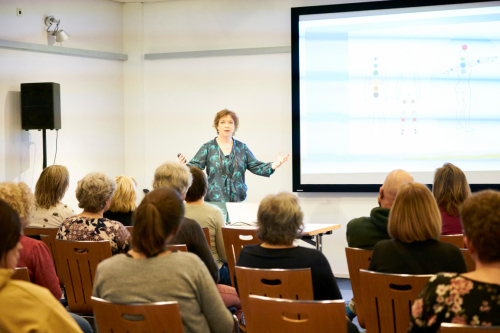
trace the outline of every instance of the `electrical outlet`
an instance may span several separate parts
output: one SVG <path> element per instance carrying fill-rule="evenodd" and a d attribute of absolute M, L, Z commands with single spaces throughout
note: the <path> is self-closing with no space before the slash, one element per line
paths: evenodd
<path fill-rule="evenodd" d="M 18 17 L 22 17 L 22 8 L 17 8 L 17 11 L 16 12 Z"/>

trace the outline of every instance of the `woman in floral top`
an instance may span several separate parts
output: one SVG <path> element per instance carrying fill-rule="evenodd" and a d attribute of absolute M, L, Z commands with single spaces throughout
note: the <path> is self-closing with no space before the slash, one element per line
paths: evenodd
<path fill-rule="evenodd" d="M 64 220 L 57 235 L 57 239 L 75 241 L 86 241 L 109 240 L 113 254 L 123 253 L 129 250 L 130 235 L 127 229 L 119 222 L 103 218 L 103 213 L 109 208 L 112 196 L 116 188 L 116 182 L 105 174 L 101 173 L 90 173 L 83 178 L 77 185 L 76 196 L 79 202 L 79 207 L 85 209 L 82 213 Z"/>
<path fill-rule="evenodd" d="M 500 325 L 500 213 L 500 192 L 488 190 L 479 192 L 465 201 L 462 207 L 461 216 L 465 235 L 464 240 L 471 255 L 476 264 L 476 271 L 459 275 L 450 273 L 439 274 L 430 279 L 413 305 L 408 332 L 438 332 L 441 323 L 453 323 L 466 325 L 487 326 Z"/>
<path fill-rule="evenodd" d="M 214 122 L 213 127 L 215 127 L 219 136 L 202 145 L 198 152 L 187 165 L 197 167 L 202 170 L 206 168 L 206 172 L 208 177 L 208 190 L 204 201 L 213 202 L 240 202 L 246 199 L 247 187 L 245 183 L 245 171 L 248 170 L 256 175 L 268 177 L 280 166 L 287 161 L 289 155 L 283 157 L 279 154 L 277 160 L 273 163 L 267 163 L 258 161 L 246 145 L 232 138 L 238 127 L 238 118 L 234 112 L 226 109 L 217 113 Z M 186 157 L 183 155 L 179 155 L 179 161 L 186 164 Z"/>

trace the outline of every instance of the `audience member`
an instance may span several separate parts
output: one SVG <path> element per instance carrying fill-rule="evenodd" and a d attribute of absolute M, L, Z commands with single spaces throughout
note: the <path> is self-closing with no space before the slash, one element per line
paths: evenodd
<path fill-rule="evenodd" d="M 112 220 L 120 222 L 125 226 L 133 226 L 132 217 L 133 213 L 136 208 L 137 190 L 137 182 L 133 177 L 121 176 L 115 177 L 116 185 L 116 190 L 111 200 L 110 208 L 104 212 L 103 217 Z"/>
<path fill-rule="evenodd" d="M 392 207 L 399 188 L 403 185 L 413 181 L 413 177 L 405 171 L 401 170 L 395 170 L 388 174 L 382 186 L 379 191 L 378 202 L 379 207 L 372 208 L 369 217 L 362 217 L 351 220 L 348 224 L 346 233 L 348 246 L 372 251 L 376 243 L 382 240 L 390 239 L 387 229 L 389 214 Z"/>
<path fill-rule="evenodd" d="M 327 259 L 321 252 L 314 249 L 305 248 L 294 245 L 294 240 L 301 237 L 301 233 L 303 229 L 303 214 L 299 205 L 297 197 L 290 193 L 282 192 L 276 195 L 270 195 L 264 198 L 259 206 L 257 218 L 258 226 L 257 236 L 264 243 L 256 245 L 248 245 L 242 248 L 236 265 L 245 267 L 269 269 L 287 269 L 310 268 L 312 277 L 314 300 L 330 300 L 343 299 Z M 349 332 L 358 332 L 357 328 L 348 321 Z M 237 286 L 237 275 L 234 282 Z"/>
<path fill-rule="evenodd" d="M 218 283 L 218 268 L 209 248 L 204 234 L 200 225 L 194 220 L 184 217 L 180 226 L 179 232 L 170 239 L 169 244 L 186 244 L 188 251 L 197 255 L 206 265 L 214 281 Z M 189 188 L 192 182 L 192 176 L 187 166 L 176 162 L 166 162 L 157 168 L 155 172 L 153 184 L 153 189 L 164 188 L 168 188 L 177 191 L 184 199 Z"/>
<path fill-rule="evenodd" d="M 470 196 L 471 192 L 465 175 L 461 169 L 450 163 L 446 163 L 442 167 L 437 169 L 434 176 L 433 193 L 439 209 L 440 211 L 442 222 L 442 235 L 462 234 L 463 233 L 459 215 L 459 209 L 462 203 Z"/>
<path fill-rule="evenodd" d="M 48 248 L 42 241 L 36 240 L 20 234 L 19 243 L 22 248 L 18 262 L 18 267 L 27 267 L 31 282 L 48 289 L 54 296 L 57 300 L 61 299 L 62 293 L 57 275 L 54 266 L 52 257 Z M 28 224 L 29 224 L 33 202 L 33 195 L 28 185 L 22 182 L 18 183 L 5 182 L 0 184 L 0 199 L 2 199 L 16 211 L 24 228 Z"/>
<path fill-rule="evenodd" d="M 228 268 L 227 260 L 222 233 L 222 226 L 224 226 L 224 222 L 221 211 L 216 208 L 209 206 L 204 203 L 204 197 L 207 192 L 208 185 L 207 178 L 204 172 L 198 168 L 194 167 L 189 167 L 193 181 L 186 194 L 185 217 L 196 220 L 202 227 L 208 227 L 210 234 L 212 255 L 218 266 L 220 279 L 219 283 L 231 285 Z"/>
<path fill-rule="evenodd" d="M 118 255 L 99 263 L 96 274 L 93 295 L 115 303 L 143 303 L 167 301 L 178 301 L 185 333 L 233 332 L 233 323 L 231 314 L 225 307 L 206 266 L 197 256 L 191 253 L 167 251 L 165 246 L 172 237 L 179 231 L 184 212 L 182 197 L 174 190 L 162 188 L 154 190 L 146 195 L 136 212 L 132 241 L 132 249 L 123 255 Z"/>
<path fill-rule="evenodd" d="M 32 213 L 32 217 L 29 226 L 34 227 L 55 228 L 59 228 L 64 220 L 69 217 L 75 215 L 74 211 L 67 205 L 61 202 L 69 186 L 69 172 L 65 166 L 57 165 L 52 165 L 43 170 L 36 184 L 35 191 L 35 204 Z"/>
<path fill-rule="evenodd" d="M 464 226 L 465 243 L 476 265 L 475 271 L 459 275 L 453 274 L 440 274 L 430 279 L 414 303 L 408 332 L 438 332 L 441 324 L 445 322 L 469 325 L 487 326 L 500 325 L 500 210 L 500 192 L 489 190 L 479 192 L 466 200 L 461 207 L 461 219 Z"/>
<path fill-rule="evenodd" d="M 119 222 L 110 220 L 103 217 L 103 212 L 107 210 L 116 187 L 115 181 L 103 173 L 90 173 L 77 183 L 76 196 L 79 203 L 79 207 L 84 210 L 81 214 L 65 219 L 62 224 L 57 235 L 57 239 L 75 241 L 86 241 L 109 240 L 113 254 L 121 253 L 127 251 L 129 246 L 130 235 L 126 228 Z"/>
<path fill-rule="evenodd" d="M 66 311 L 59 301 L 54 298 L 47 289 L 28 282 L 11 279 L 23 249 L 21 242 L 21 222 L 17 213 L 4 201 L 0 199 L 0 243 L 0 303 L 2 308 L 0 318 L 0 332 L 82 332 L 77 324 Z"/>
<path fill-rule="evenodd" d="M 441 242 L 437 240 L 441 232 L 441 220 L 439 210 L 430 190 L 422 184 L 411 182 L 400 187 L 389 216 L 388 230 L 389 234 L 393 239 L 378 242 L 375 247 L 370 261 L 369 270 L 386 273 L 405 274 L 435 274 L 441 272 L 448 272 L 465 273 L 467 269 L 461 252 L 455 245 Z"/>

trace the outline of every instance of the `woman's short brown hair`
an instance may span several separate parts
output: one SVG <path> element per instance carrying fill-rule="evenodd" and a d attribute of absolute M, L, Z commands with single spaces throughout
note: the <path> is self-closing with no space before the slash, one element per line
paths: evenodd
<path fill-rule="evenodd" d="M 419 241 L 424 241 L 428 239 L 437 239 L 441 233 L 441 216 L 435 200 L 430 190 L 424 185 L 419 183 L 411 182 L 400 187 L 397 194 L 389 215 L 388 230 L 389 235 L 393 238 L 408 243 Z"/>
<path fill-rule="evenodd" d="M 450 163 L 446 163 L 440 168 L 436 169 L 433 187 L 433 193 L 439 208 L 441 211 L 445 211 L 448 215 L 455 216 L 459 216 L 459 210 L 460 206 L 471 194 L 470 188 L 465 175 L 461 169 Z"/>
<path fill-rule="evenodd" d="M 35 191 L 35 202 L 41 207 L 47 209 L 54 206 L 61 201 L 67 191 L 69 184 L 69 172 L 65 166 L 57 165 L 52 165 L 43 170 L 36 184 Z"/>
<path fill-rule="evenodd" d="M 275 195 L 269 195 L 262 200 L 259 206 L 257 218 L 258 224 L 257 237 L 268 244 L 275 245 L 292 245 L 294 240 L 301 237 L 301 234 L 304 227 L 303 222 L 303 214 L 298 203 L 298 198 L 293 194 L 286 192 L 282 192 Z"/>
<path fill-rule="evenodd" d="M 22 182 L 17 183 L 9 182 L 0 183 L 0 199 L 4 200 L 9 206 L 15 210 L 19 217 L 23 227 L 27 226 L 31 219 L 31 212 L 34 202 L 34 198 L 31 190 L 26 183 Z"/>
<path fill-rule="evenodd" d="M 98 213 L 105 207 L 106 201 L 112 197 L 116 187 L 116 182 L 108 176 L 103 173 L 94 172 L 86 175 L 83 179 L 78 182 L 76 192 L 76 197 L 79 202 L 78 206 L 88 212 L 93 213 Z"/>
<path fill-rule="evenodd" d="M 116 190 L 112 198 L 109 210 L 115 212 L 127 213 L 136 209 L 137 191 L 136 193 L 137 184 L 136 180 L 132 177 L 124 176 L 115 176 L 116 186 Z"/>
<path fill-rule="evenodd" d="M 221 118 L 225 117 L 229 115 L 233 119 L 234 123 L 234 129 L 233 136 L 236 131 L 237 131 L 239 124 L 239 119 L 235 112 L 227 109 L 225 109 L 220 111 L 215 115 L 213 126 L 216 130 L 218 134 L 218 130 L 217 128 L 219 124 Z"/>
<path fill-rule="evenodd" d="M 135 251 L 142 253 L 149 258 L 165 250 L 166 241 L 175 229 L 179 226 L 184 215 L 184 207 L 182 198 L 178 192 L 172 189 L 164 188 L 160 188 L 152 191 L 146 195 L 134 213 L 135 217 L 132 239 L 132 246 Z"/>
<path fill-rule="evenodd" d="M 500 262 L 500 192 L 492 190 L 485 190 L 477 193 L 466 199 L 461 207 L 461 219 L 466 237 L 471 244 L 472 248 L 476 250 L 478 256 L 478 260 L 483 263 L 487 263 Z"/>
<path fill-rule="evenodd" d="M 194 202 L 199 200 L 205 196 L 207 192 L 208 187 L 208 183 L 207 178 L 204 172 L 198 168 L 190 166 L 189 169 L 191 173 L 192 177 L 192 183 L 188 190 L 185 198 L 186 202 Z"/>

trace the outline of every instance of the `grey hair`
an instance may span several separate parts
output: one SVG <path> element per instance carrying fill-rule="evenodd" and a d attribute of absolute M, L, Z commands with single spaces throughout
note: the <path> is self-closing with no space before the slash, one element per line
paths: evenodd
<path fill-rule="evenodd" d="M 257 217 L 258 224 L 257 237 L 268 244 L 275 245 L 292 245 L 294 240 L 301 237 L 301 234 L 304 227 L 303 222 L 303 214 L 298 203 L 298 198 L 293 194 L 286 192 L 282 192 L 275 195 L 269 195 L 262 200 L 259 206 Z"/>
<path fill-rule="evenodd" d="M 106 201 L 112 197 L 116 189 L 116 181 L 110 177 L 103 173 L 98 172 L 94 172 L 88 174 L 78 182 L 76 192 L 76 197 L 79 202 L 78 206 L 88 212 L 93 213 L 98 213 L 105 207 Z"/>
<path fill-rule="evenodd" d="M 178 162 L 173 162 L 169 161 L 159 166 L 156 170 L 154 176 L 153 187 L 154 189 L 163 188 L 167 188 L 175 190 L 181 195 L 186 194 L 188 190 L 192 183 L 192 175 L 187 166 Z"/>

